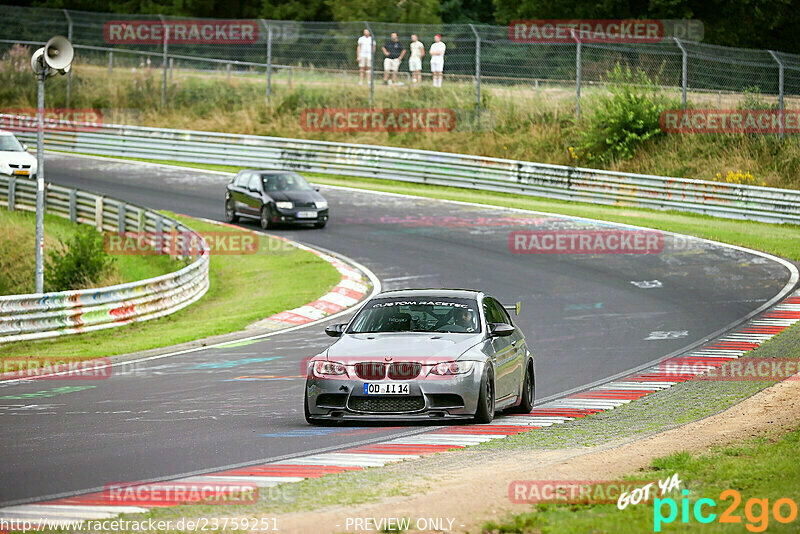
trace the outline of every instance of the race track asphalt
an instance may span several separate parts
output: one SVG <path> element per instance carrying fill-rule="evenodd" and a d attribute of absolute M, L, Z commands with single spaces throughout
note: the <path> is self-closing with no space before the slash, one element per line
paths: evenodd
<path fill-rule="evenodd" d="M 585 223 L 565 218 L 321 186 L 331 205 L 331 221 L 326 229 L 280 228 L 274 234 L 338 252 L 365 265 L 381 279 L 384 288 L 431 287 L 478 288 L 510 304 L 522 300 L 524 310 L 518 320 L 536 354 L 537 399 L 555 397 L 638 367 L 688 347 L 735 323 L 776 295 L 790 278 L 787 269 L 774 261 L 734 249 L 698 241 L 665 239 L 663 252 L 652 254 L 517 254 L 509 250 L 509 233 L 515 230 L 610 229 L 613 225 Z M 111 377 L 101 381 L 50 380 L 0 385 L 0 431 L 3 443 L 0 467 L 0 504 L 38 500 L 47 496 L 96 489 L 111 482 L 163 479 L 305 454 L 313 450 L 333 450 L 394 434 L 424 431 L 425 426 L 397 427 L 374 426 L 310 427 L 303 421 L 301 360 L 324 349 L 331 340 L 323 334 L 324 325 L 315 325 L 254 342 L 198 351 L 132 365 L 115 366 Z M 225 176 L 183 169 L 47 154 L 47 181 L 97 192 L 149 207 L 222 221 Z M 657 287 L 641 287 L 657 279 Z"/>

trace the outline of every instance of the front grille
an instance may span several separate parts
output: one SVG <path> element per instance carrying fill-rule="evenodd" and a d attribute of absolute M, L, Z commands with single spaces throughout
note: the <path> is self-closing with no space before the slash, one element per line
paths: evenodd
<path fill-rule="evenodd" d="M 388 377 L 393 380 L 408 380 L 416 378 L 419 374 L 421 370 L 421 364 L 416 362 L 395 362 L 390 365 L 388 371 Z"/>
<path fill-rule="evenodd" d="M 386 370 L 385 368 L 385 364 L 381 362 L 361 362 L 354 365 L 357 377 L 366 380 L 380 380 L 384 379 Z"/>
<path fill-rule="evenodd" d="M 11 168 L 18 169 L 30 169 L 31 165 L 19 164 L 9 164 L 10 169 Z"/>
<path fill-rule="evenodd" d="M 317 407 L 330 408 L 336 408 L 340 409 L 345 408 L 348 394 L 344 393 L 323 393 L 317 396 L 316 403 Z"/>
<path fill-rule="evenodd" d="M 351 397 L 349 403 L 350 409 L 355 411 L 379 413 L 398 413 L 418 411 L 424 409 L 425 403 L 423 396 L 380 396 L 368 397 Z"/>
<path fill-rule="evenodd" d="M 464 407 L 464 402 L 462 396 L 455 394 L 440 394 L 434 393 L 432 394 L 428 394 L 431 408 L 460 408 Z"/>
<path fill-rule="evenodd" d="M 313 201 L 297 201 L 294 203 L 295 207 L 300 207 L 304 208 L 308 207 L 311 208 L 315 208 L 316 206 L 315 202 Z"/>

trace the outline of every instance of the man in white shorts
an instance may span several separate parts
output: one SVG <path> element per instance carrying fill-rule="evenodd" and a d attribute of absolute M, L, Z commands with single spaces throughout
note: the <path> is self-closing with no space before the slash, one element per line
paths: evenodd
<path fill-rule="evenodd" d="M 401 62 L 406 53 L 405 48 L 399 40 L 396 32 L 392 32 L 390 38 L 381 49 L 386 57 L 384 58 L 384 84 L 389 83 L 396 83 L 398 70 Z M 392 81 L 388 80 L 390 72 L 392 75 Z"/>
<path fill-rule="evenodd" d="M 446 45 L 441 40 L 441 35 L 437 34 L 434 38 L 435 42 L 430 47 L 431 62 L 430 66 L 433 80 L 433 87 L 441 87 L 442 83 L 444 56 L 446 49 Z"/>
<path fill-rule="evenodd" d="M 363 34 L 358 40 L 357 53 L 357 60 L 360 72 L 359 85 L 363 85 L 363 81 L 365 73 L 371 71 L 372 55 L 375 50 L 376 46 L 373 38 L 372 38 L 368 29 L 364 29 Z"/>
<path fill-rule="evenodd" d="M 409 69 L 412 75 L 411 84 L 421 84 L 422 58 L 425 55 L 424 44 L 418 40 L 418 36 L 412 33 L 411 38 L 410 48 Z"/>

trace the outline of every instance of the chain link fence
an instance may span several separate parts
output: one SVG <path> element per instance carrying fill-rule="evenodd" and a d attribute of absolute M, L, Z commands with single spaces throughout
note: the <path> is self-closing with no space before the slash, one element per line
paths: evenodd
<path fill-rule="evenodd" d="M 158 82 L 150 89 L 161 92 L 161 106 L 169 105 L 169 89 L 177 73 L 211 76 L 230 80 L 232 76 L 252 78 L 263 84 L 264 98 L 269 98 L 276 84 L 291 88 L 301 85 L 369 85 L 370 106 L 375 85 L 383 83 L 383 55 L 381 48 L 394 31 L 408 50 L 411 33 L 417 34 L 428 50 L 436 33 L 441 34 L 447 47 L 444 71 L 447 83 L 474 94 L 476 110 L 482 106 L 481 89 L 505 90 L 546 91 L 551 96 L 575 100 L 578 115 L 582 88 L 584 93 L 604 84 L 616 65 L 640 70 L 664 90 L 701 107 L 734 107 L 747 93 L 756 93 L 772 106 L 783 109 L 787 98 L 800 99 L 800 56 L 764 50 L 730 48 L 670 38 L 654 43 L 565 42 L 525 43 L 510 40 L 508 27 L 464 24 L 416 25 L 362 21 L 334 23 L 260 20 L 239 21 L 248 33 L 238 40 L 224 30 L 236 21 L 217 21 L 153 15 L 127 15 L 5 6 L 0 14 L 0 51 L 7 57 L 12 46 L 38 47 L 56 33 L 69 37 L 77 51 L 77 65 L 92 65 L 96 76 L 120 68 L 157 73 Z M 377 43 L 373 69 L 360 76 L 355 44 L 365 28 L 369 28 Z M 194 40 L 168 35 L 187 23 L 215 27 L 216 31 Z M 407 56 L 401 63 L 397 84 L 411 87 Z M 430 84 L 429 55 L 423 59 L 423 84 Z M 67 82 L 66 107 L 69 102 L 77 74 L 71 73 Z M 143 39 L 130 29 L 141 26 L 153 32 Z M 135 38 L 118 38 L 127 32 Z"/>

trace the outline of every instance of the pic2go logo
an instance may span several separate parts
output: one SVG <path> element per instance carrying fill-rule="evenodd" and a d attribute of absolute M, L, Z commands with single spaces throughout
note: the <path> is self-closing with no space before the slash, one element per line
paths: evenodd
<path fill-rule="evenodd" d="M 765 498 L 751 498 L 745 503 L 744 514 L 747 521 L 746 529 L 751 532 L 763 532 L 768 528 L 770 513 L 775 520 L 783 524 L 790 523 L 797 518 L 798 511 L 797 504 L 787 497 L 775 500 L 770 510 L 769 499 Z M 716 520 L 718 515 L 710 511 L 718 505 L 713 499 L 707 498 L 698 499 L 693 506 L 689 504 L 688 490 L 684 488 L 680 506 L 681 522 L 686 524 L 690 523 L 690 510 L 696 521 L 705 525 Z M 679 512 L 678 502 L 671 498 L 656 498 L 653 505 L 654 517 L 654 532 L 660 532 L 663 524 L 670 524 L 676 520 Z M 735 512 L 743 500 L 737 490 L 728 489 L 720 493 L 719 500 L 724 501 L 731 499 L 731 503 L 719 517 L 718 522 L 723 523 L 742 524 L 742 517 Z M 665 507 L 669 510 L 668 515 L 664 515 Z"/>

